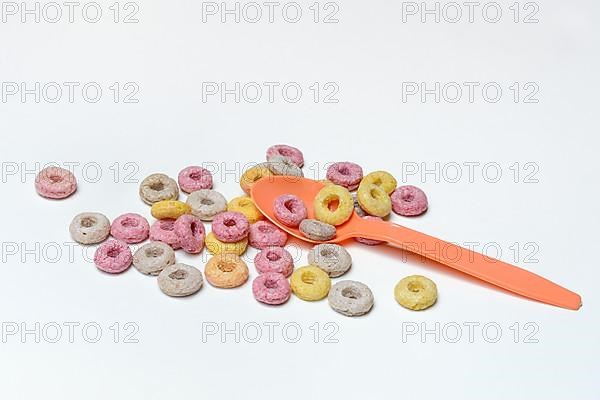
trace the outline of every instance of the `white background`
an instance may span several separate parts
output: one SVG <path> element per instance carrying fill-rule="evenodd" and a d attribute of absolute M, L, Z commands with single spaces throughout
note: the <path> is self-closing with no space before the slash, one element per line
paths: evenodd
<path fill-rule="evenodd" d="M 464 6 L 462 19 L 456 23 L 403 15 L 401 1 L 339 2 L 338 23 L 314 23 L 309 1 L 299 1 L 303 15 L 298 23 L 285 22 L 278 7 L 271 24 L 265 14 L 258 23 L 221 21 L 219 15 L 203 17 L 201 1 L 138 2 L 137 24 L 114 23 L 109 1 L 100 1 L 103 17 L 97 24 L 84 21 L 79 8 L 70 24 L 66 15 L 56 24 L 8 15 L 0 25 L 0 80 L 29 86 L 51 82 L 96 82 L 104 91 L 98 103 L 86 102 L 79 89 L 70 103 L 66 91 L 56 104 L 30 95 L 7 96 L 0 105 L 2 180 L 2 278 L 0 282 L 0 318 L 5 336 L 0 344 L 0 370 L 3 398 L 156 398 L 194 396 L 205 398 L 417 398 L 563 398 L 596 399 L 599 395 L 598 267 L 592 257 L 597 248 L 598 204 L 598 53 L 597 2 L 539 2 L 538 23 L 515 23 L 509 1 L 498 2 L 503 13 L 499 23 L 486 22 L 477 7 L 471 24 Z M 343 160 L 358 162 L 367 171 L 386 168 L 402 182 L 421 186 L 430 198 L 430 210 L 419 219 L 393 218 L 395 222 L 459 243 L 478 242 L 493 254 L 500 247 L 502 259 L 541 274 L 583 295 L 584 307 L 576 313 L 513 296 L 386 246 L 370 247 L 347 243 L 355 264 L 344 278 L 366 282 L 375 294 L 375 307 L 367 317 L 349 319 L 333 312 L 325 301 L 310 303 L 294 298 L 281 307 L 265 307 L 252 298 L 250 282 L 235 290 L 220 290 L 207 285 L 196 295 L 182 300 L 162 295 L 154 279 L 131 269 L 117 277 L 98 272 L 79 246 L 69 255 L 68 223 L 81 211 L 101 211 L 112 219 L 124 212 L 150 213 L 137 196 L 138 180 L 155 171 L 175 176 L 187 164 L 219 163 L 214 186 L 229 198 L 242 194 L 237 183 L 239 164 L 263 160 L 266 147 L 276 143 L 294 144 L 305 152 L 307 177 L 323 177 L 324 163 Z M 241 82 L 297 82 L 304 91 L 298 103 L 287 102 L 278 90 L 272 103 L 264 96 L 258 103 L 211 96 L 203 103 L 202 82 Z M 74 163 L 80 189 L 65 201 L 44 200 L 33 191 L 34 170 L 49 162 Z M 392 288 L 404 275 L 425 274 L 438 284 L 439 302 L 431 309 L 415 314 L 396 305 Z M 402 102 L 403 82 L 480 83 L 472 103 L 464 95 L 457 103 L 413 96 Z M 111 84 L 136 83 L 138 103 L 114 102 Z M 313 82 L 337 84 L 336 103 L 313 102 Z M 536 103 L 514 102 L 513 82 L 537 84 Z M 504 91 L 498 103 L 486 102 L 479 89 L 487 82 L 496 82 Z M 99 342 L 89 343 L 80 330 L 88 322 L 103 328 Z M 233 334 L 203 337 L 208 325 L 235 330 L 239 322 L 239 344 Z M 191 257 L 178 252 L 178 260 L 203 268 L 207 255 Z M 294 343 L 281 330 L 284 324 L 302 328 L 302 336 Z M 124 343 L 127 321 L 137 325 L 136 343 Z M 289 245 L 302 248 L 295 265 L 305 264 L 308 246 L 292 240 Z M 70 344 L 65 323 L 80 323 Z M 41 338 L 20 334 L 40 323 Z M 55 323 L 64 327 L 59 343 L 52 343 Z M 270 344 L 267 323 L 279 323 Z M 471 180 L 465 163 L 479 163 Z M 262 338 L 252 344 L 256 325 L 262 326 Z M 114 323 L 119 323 L 120 336 L 114 344 Z M 467 323 L 479 324 L 470 339 Z M 463 176 L 453 183 L 458 163 Z M 332 344 L 324 337 L 336 328 Z M 439 173 L 419 174 L 437 166 Z M 492 184 L 498 168 L 503 175 Z M 19 333 L 5 335 L 15 325 Z M 416 165 L 418 174 L 405 173 Z M 251 280 L 257 273 L 250 262 Z"/>

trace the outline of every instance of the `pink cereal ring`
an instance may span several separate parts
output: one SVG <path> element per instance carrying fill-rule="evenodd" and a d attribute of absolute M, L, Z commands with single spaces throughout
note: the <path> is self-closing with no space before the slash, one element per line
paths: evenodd
<path fill-rule="evenodd" d="M 244 214 L 237 212 L 223 212 L 216 215 L 212 222 L 212 231 L 216 237 L 218 239 L 223 242 L 230 243 L 237 242 L 247 237 L 250 229 L 250 225 Z"/>
<path fill-rule="evenodd" d="M 276 246 L 280 247 L 284 246 L 287 241 L 288 235 L 272 223 L 265 221 L 259 221 L 251 225 L 249 235 L 249 241 L 250 245 L 256 248 L 261 249 L 272 246 Z"/>
<path fill-rule="evenodd" d="M 327 169 L 326 178 L 333 183 L 344 187 L 350 190 L 355 190 L 358 186 L 363 177 L 363 169 L 358 165 L 351 162 L 338 162 L 333 164 Z"/>
<path fill-rule="evenodd" d="M 148 238 L 149 234 L 149 223 L 143 216 L 133 213 L 127 213 L 116 218 L 111 225 L 111 235 L 116 238 L 130 244 L 142 242 Z"/>
<path fill-rule="evenodd" d="M 94 262 L 97 268 L 107 273 L 116 274 L 120 273 L 126 270 L 131 266 L 133 258 L 130 248 L 125 242 L 118 240 L 109 240 L 98 247 L 94 256 Z"/>
<path fill-rule="evenodd" d="M 290 284 L 285 276 L 281 274 L 273 272 L 267 272 L 269 273 L 262 274 L 255 278 L 252 285 L 253 294 L 256 300 L 263 303 L 273 305 L 277 305 L 285 303 L 290 298 L 291 290 Z"/>
<path fill-rule="evenodd" d="M 75 176 L 68 170 L 58 167 L 48 167 L 41 170 L 37 175 L 35 181 L 35 187 L 38 194 L 42 197 L 54 199 L 62 199 L 68 197 L 75 192 L 77 188 L 77 184 Z"/>
<path fill-rule="evenodd" d="M 178 176 L 178 182 L 180 187 L 184 192 L 189 193 L 202 189 L 211 189 L 213 185 L 213 181 L 212 174 L 207 169 L 197 166 L 189 166 L 181 171 Z"/>
<path fill-rule="evenodd" d="M 428 208 L 428 201 L 424 192 L 420 189 L 411 185 L 397 187 L 391 195 L 392 207 L 393 211 L 398 214 L 404 216 L 416 216 L 425 212 Z"/>
<path fill-rule="evenodd" d="M 363 244 L 372 246 L 373 245 L 377 245 L 385 243 L 386 242 L 382 241 L 370 239 L 360 237 L 356 237 L 355 240 L 358 242 Z M 361 217 L 365 219 L 378 220 L 382 220 L 382 218 L 374 216 L 370 216 L 366 215 L 368 216 Z"/>
<path fill-rule="evenodd" d="M 284 275 L 285 277 L 289 277 L 293 271 L 293 260 L 291 255 L 287 250 L 281 247 L 270 246 L 263 249 L 255 256 L 254 261 L 256 270 L 261 274 L 275 272 Z"/>
<path fill-rule="evenodd" d="M 204 246 L 205 230 L 202 221 L 198 218 L 192 215 L 187 214 L 179 217 L 174 224 L 174 231 L 178 239 L 178 243 L 185 252 L 192 254 L 197 254 L 201 252 Z"/>
<path fill-rule="evenodd" d="M 307 218 L 307 209 L 303 201 L 297 196 L 289 194 L 285 194 L 276 198 L 274 202 L 274 212 L 275 216 L 279 221 L 287 226 L 294 227 L 298 227 L 301 221 Z"/>
<path fill-rule="evenodd" d="M 291 162 L 295 164 L 299 167 L 303 167 L 304 163 L 303 153 L 298 149 L 294 147 L 287 145 L 280 144 L 278 145 L 274 145 L 268 148 L 266 153 L 266 157 L 267 161 L 271 161 L 274 157 L 281 156 L 288 158 Z"/>
<path fill-rule="evenodd" d="M 170 246 L 175 250 L 176 250 L 182 247 L 179 243 L 179 239 L 174 229 L 175 220 L 171 219 L 164 219 L 162 220 L 158 220 L 151 225 L 149 234 L 150 240 L 162 242 Z"/>

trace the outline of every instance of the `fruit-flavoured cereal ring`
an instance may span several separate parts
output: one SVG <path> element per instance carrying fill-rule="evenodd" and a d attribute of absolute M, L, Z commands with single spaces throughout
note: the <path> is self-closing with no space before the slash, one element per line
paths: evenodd
<path fill-rule="evenodd" d="M 329 166 L 326 173 L 327 179 L 337 185 L 343 186 L 349 190 L 355 190 L 358 186 L 363 177 L 363 169 L 358 165 L 351 162 L 338 162 Z"/>
<path fill-rule="evenodd" d="M 212 231 L 220 241 L 228 243 L 237 242 L 247 237 L 250 229 L 250 224 L 244 214 L 237 212 L 223 212 L 214 217 L 212 224 Z"/>
<path fill-rule="evenodd" d="M 209 260 L 205 267 L 205 275 L 209 283 L 215 287 L 224 288 L 232 288 L 240 286 L 246 282 L 249 276 L 249 272 L 246 263 L 237 255 L 230 253 L 225 253 L 216 255 Z"/>
<path fill-rule="evenodd" d="M 175 251 L 168 245 L 161 242 L 151 242 L 140 247 L 133 255 L 133 264 L 136 269 L 142 273 L 148 275 L 156 276 L 167 266 L 175 264 Z"/>
<path fill-rule="evenodd" d="M 72 238 L 77 242 L 81 244 L 95 244 L 103 241 L 110 235 L 110 222 L 107 217 L 99 213 L 91 213 L 87 212 L 76 215 L 69 226 L 69 230 Z"/>
<path fill-rule="evenodd" d="M 208 189 L 203 189 L 192 192 L 187 198 L 186 202 L 191 208 L 191 213 L 197 217 L 204 221 L 212 221 L 215 215 L 216 215 L 227 210 L 227 202 L 224 196 L 220 193 L 216 191 Z"/>
<path fill-rule="evenodd" d="M 350 192 L 344 187 L 337 185 L 328 185 L 321 189 L 316 196 L 313 202 L 313 206 L 316 220 L 335 226 L 340 225 L 347 221 L 351 216 L 354 210 L 354 203 Z"/>
<path fill-rule="evenodd" d="M 252 224 L 258 221 L 264 219 L 262 214 L 255 205 L 251 198 L 247 196 L 241 196 L 233 199 L 227 204 L 227 211 L 235 212 L 239 212 L 245 215 L 249 223 Z"/>
<path fill-rule="evenodd" d="M 330 277 L 323 271 L 317 267 L 313 266 L 306 266 L 298 269 L 291 275 L 291 288 L 294 294 L 302 300 L 311 301 L 315 301 L 323 299 L 328 295 L 331 285 Z"/>
<path fill-rule="evenodd" d="M 179 189 L 175 180 L 162 173 L 155 173 L 147 177 L 140 183 L 139 194 L 142 200 L 147 204 L 152 205 L 158 201 L 167 200 L 176 200 L 179 195 Z"/>
<path fill-rule="evenodd" d="M 128 269 L 131 265 L 133 257 L 130 248 L 125 242 L 118 240 L 109 240 L 99 246 L 96 250 L 94 257 L 94 262 L 97 268 L 107 273 L 116 274 L 120 273 Z"/>
<path fill-rule="evenodd" d="M 302 152 L 298 149 L 294 147 L 287 145 L 283 145 L 281 144 L 272 146 L 267 149 L 266 156 L 267 161 L 271 161 L 274 157 L 282 156 L 287 158 L 296 165 L 301 168 L 304 164 L 304 160 Z"/>
<path fill-rule="evenodd" d="M 134 213 L 127 213 L 116 218 L 111 225 L 111 235 L 116 238 L 130 244 L 139 243 L 147 239 L 149 235 L 149 229 L 150 227 L 148 221 L 141 215 Z"/>
<path fill-rule="evenodd" d="M 301 221 L 307 218 L 307 209 L 303 201 L 299 197 L 290 194 L 286 194 L 277 197 L 274 201 L 274 213 L 276 218 L 282 223 L 287 226 L 294 227 L 298 227 Z"/>
<path fill-rule="evenodd" d="M 53 199 L 63 199 L 73 194 L 77 188 L 77 182 L 75 176 L 69 171 L 63 168 L 57 167 L 48 167 L 41 170 L 37 175 L 35 179 L 35 187 L 38 194 L 43 197 Z"/>
<path fill-rule="evenodd" d="M 290 253 L 282 247 L 270 246 L 272 247 L 266 247 L 257 254 L 254 259 L 255 269 L 261 274 L 271 272 L 282 274 L 286 277 L 290 276 L 293 271 L 293 259 Z"/>
<path fill-rule="evenodd" d="M 299 224 L 299 229 L 304 236 L 312 240 L 321 241 L 325 241 L 333 239 L 336 235 L 336 227 L 332 225 L 316 220 L 312 219 L 305 219 Z"/>
<path fill-rule="evenodd" d="M 252 186 L 255 182 L 264 177 L 268 177 L 273 176 L 273 174 L 268 167 L 268 163 L 261 163 L 250 168 L 246 170 L 243 174 L 240 179 L 240 186 L 244 192 L 249 193 Z"/>
<path fill-rule="evenodd" d="M 291 292 L 290 284 L 284 275 L 273 272 L 267 272 L 269 273 L 262 274 L 255 278 L 252 284 L 252 291 L 255 299 L 260 302 L 272 305 L 279 305 L 285 303 L 290 298 Z"/>
<path fill-rule="evenodd" d="M 217 239 L 213 232 L 211 232 L 206 235 L 205 239 L 205 243 L 206 247 L 210 254 L 215 255 L 226 253 L 230 253 L 240 255 L 244 253 L 248 245 L 248 238 L 245 238 L 237 242 L 229 243 L 222 242 Z"/>
<path fill-rule="evenodd" d="M 400 305 L 408 309 L 415 310 L 423 310 L 433 305 L 437 299 L 437 288 L 434 282 L 423 276 L 417 275 L 413 275 L 404 278 L 398 282 L 394 289 L 394 294 L 395 298 Z"/>
<path fill-rule="evenodd" d="M 371 246 L 386 243 L 383 241 L 377 240 L 364 238 L 362 237 L 356 237 L 355 240 L 356 241 L 363 244 Z M 371 216 L 366 216 L 362 217 L 366 219 L 377 220 L 382 220 L 382 218 L 378 217 Z"/>
<path fill-rule="evenodd" d="M 389 173 L 385 171 L 375 171 L 368 174 L 362 179 L 361 184 L 368 183 L 376 185 L 381 187 L 388 195 L 392 193 L 395 189 L 397 185 L 396 179 Z"/>
<path fill-rule="evenodd" d="M 378 217 L 384 217 L 390 214 L 392 207 L 392 205 L 390 197 L 382 187 L 371 183 L 363 183 L 360 184 L 357 193 L 357 198 L 361 208 L 369 214 Z"/>
<path fill-rule="evenodd" d="M 304 177 L 303 173 L 300 167 L 299 167 L 290 159 L 286 157 L 282 156 L 274 156 L 268 163 L 268 167 L 273 174 L 279 176 Z"/>
<path fill-rule="evenodd" d="M 341 314 L 352 317 L 366 314 L 371 310 L 374 302 L 374 298 L 371 290 L 365 284 L 355 281 L 348 280 L 341 281 L 332 286 L 328 296 L 328 303 L 333 310 Z"/>
<path fill-rule="evenodd" d="M 175 220 L 171 219 L 166 219 L 162 220 L 158 220 L 151 225 L 149 235 L 150 240 L 162 242 L 170 246 L 175 250 L 181 248 L 179 243 L 179 239 L 174 230 Z"/>
<path fill-rule="evenodd" d="M 201 252 L 204 246 L 205 234 L 205 229 L 201 220 L 195 216 L 186 214 L 177 219 L 174 224 L 174 231 L 178 239 L 178 243 L 185 252 L 191 254 L 197 254 Z"/>
<path fill-rule="evenodd" d="M 338 277 L 346 273 L 350 268 L 352 264 L 352 259 L 349 253 L 342 246 L 335 244 L 321 244 L 314 247 L 311 250 L 308 255 L 308 260 L 309 264 L 318 267 L 325 272 L 331 277 Z"/>
<path fill-rule="evenodd" d="M 407 185 L 399 187 L 392 193 L 391 197 L 392 207 L 394 212 L 403 216 L 416 216 L 425 212 L 428 208 L 428 202 L 427 197 L 421 189 L 411 185 Z"/>
<path fill-rule="evenodd" d="M 201 272 L 196 268 L 182 263 L 178 263 L 164 268 L 158 277 L 158 285 L 162 292 L 169 296 L 176 297 L 182 297 L 191 295 L 199 291 L 203 284 L 203 278 Z"/>
<path fill-rule="evenodd" d="M 192 210 L 190 206 L 183 202 L 176 200 L 165 200 L 154 203 L 151 208 L 151 215 L 157 219 L 176 219 L 185 214 L 189 214 Z"/>
<path fill-rule="evenodd" d="M 284 246 L 287 241 L 288 237 L 287 233 L 283 231 L 273 224 L 266 221 L 259 221 L 250 226 L 249 241 L 251 246 L 259 249 L 263 249 L 266 247 L 276 246 L 280 247 Z"/>
<path fill-rule="evenodd" d="M 178 175 L 178 182 L 181 190 L 187 193 L 191 193 L 197 190 L 204 189 L 211 189 L 213 185 L 213 181 L 212 174 L 206 169 L 199 166 L 189 166 L 181 171 Z"/>

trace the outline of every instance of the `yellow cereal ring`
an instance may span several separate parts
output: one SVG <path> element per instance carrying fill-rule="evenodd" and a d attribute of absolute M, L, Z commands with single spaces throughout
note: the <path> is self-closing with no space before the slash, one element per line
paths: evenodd
<path fill-rule="evenodd" d="M 253 201 L 250 197 L 246 196 L 241 196 L 233 199 L 228 203 L 227 207 L 227 211 L 235 212 L 239 212 L 243 214 L 248 220 L 250 224 L 252 224 L 264 218 L 263 216 L 255 205 Z"/>
<path fill-rule="evenodd" d="M 185 214 L 190 214 L 192 210 L 190 206 L 183 202 L 175 200 L 165 200 L 154 203 L 151 208 L 151 215 L 157 219 L 176 219 Z"/>
<path fill-rule="evenodd" d="M 226 243 L 218 240 L 212 232 L 211 232 L 206 235 L 205 240 L 205 244 L 210 254 L 215 255 L 227 253 L 230 253 L 238 255 L 242 255 L 245 251 L 247 247 L 249 239 L 245 238 L 237 242 Z"/>
<path fill-rule="evenodd" d="M 328 274 L 316 266 L 307 266 L 296 269 L 291 276 L 291 288 L 294 294 L 302 300 L 311 301 L 321 300 L 328 295 L 331 285 L 331 280 Z"/>
<path fill-rule="evenodd" d="M 392 207 L 391 199 L 382 186 L 378 186 L 374 184 L 362 182 L 359 186 L 357 193 L 357 199 L 360 207 L 370 215 L 380 217 L 385 217 L 391 213 Z"/>
<path fill-rule="evenodd" d="M 423 310 L 433 305 L 437 299 L 437 288 L 434 282 L 423 276 L 417 275 L 413 275 L 404 278 L 397 283 L 394 290 L 394 295 L 397 302 L 402 306 L 408 309 L 415 310 Z"/>
<path fill-rule="evenodd" d="M 362 179 L 361 184 L 366 183 L 374 184 L 381 187 L 388 195 L 392 193 L 396 188 L 397 186 L 397 180 L 389 173 L 385 171 L 375 171 L 368 174 Z"/>
<path fill-rule="evenodd" d="M 263 163 L 250 168 L 243 173 L 240 180 L 240 186 L 244 192 L 249 193 L 251 187 L 253 183 L 264 177 L 273 176 L 273 174 L 267 166 Z"/>
<path fill-rule="evenodd" d="M 351 193 L 345 188 L 338 185 L 328 185 L 319 191 L 313 202 L 315 217 L 318 220 L 335 226 L 340 225 L 348 220 L 352 214 L 354 209 L 354 203 Z M 331 205 L 337 201 L 337 207 L 333 210 L 329 209 Z"/>

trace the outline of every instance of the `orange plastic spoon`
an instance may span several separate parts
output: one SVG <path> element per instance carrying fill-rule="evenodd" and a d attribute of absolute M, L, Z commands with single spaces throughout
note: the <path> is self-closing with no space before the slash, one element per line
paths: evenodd
<path fill-rule="evenodd" d="M 337 227 L 337 236 L 329 242 L 334 243 L 357 237 L 386 241 L 401 248 L 415 253 L 522 296 L 545 303 L 573 310 L 579 309 L 582 303 L 579 295 L 540 276 L 520 268 L 442 240 L 390 222 L 364 219 L 354 213 L 346 223 Z M 314 197 L 325 186 L 321 182 L 303 178 L 278 176 L 263 178 L 253 184 L 251 190 L 251 196 L 257 207 L 269 220 L 290 234 L 302 240 L 314 243 L 320 243 L 304 237 L 297 228 L 291 228 L 280 223 L 274 216 L 273 203 L 275 198 L 283 194 L 294 194 L 303 200 L 307 207 L 309 218 L 314 218 L 312 205 Z"/>

